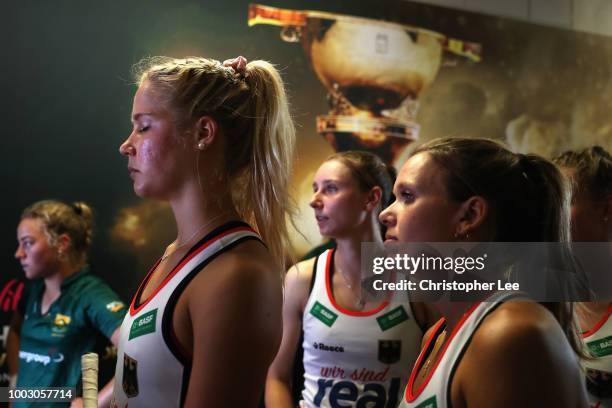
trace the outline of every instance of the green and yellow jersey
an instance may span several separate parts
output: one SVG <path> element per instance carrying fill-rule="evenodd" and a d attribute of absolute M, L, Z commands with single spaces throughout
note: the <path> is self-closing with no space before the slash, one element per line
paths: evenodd
<path fill-rule="evenodd" d="M 51 304 L 46 314 L 41 314 L 41 301 L 44 290 L 44 282 L 40 280 L 31 282 L 24 297 L 22 306 L 23 322 L 20 335 L 19 368 L 17 383 L 17 388 L 74 387 L 78 384 L 81 374 L 80 362 L 82 354 L 96 350 L 109 339 L 122 322 L 126 309 L 124 304 L 115 292 L 99 278 L 90 274 L 87 267 L 63 280 L 60 297 Z M 13 407 L 25 407 L 31 404 L 19 403 Z M 31 406 L 42 408 L 45 404 L 37 403 Z M 61 404 L 48 404 L 53 407 Z"/>

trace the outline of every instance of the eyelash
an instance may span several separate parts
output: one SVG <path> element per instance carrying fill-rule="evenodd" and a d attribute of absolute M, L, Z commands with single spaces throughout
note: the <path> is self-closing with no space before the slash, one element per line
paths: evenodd
<path fill-rule="evenodd" d="M 145 125 L 147 126 L 143 126 L 137 129 L 138 132 L 142 133 L 147 131 L 150 127 L 149 125 Z"/>
<path fill-rule="evenodd" d="M 323 186 L 323 191 L 329 193 L 333 193 L 337 192 L 338 188 L 337 187 L 332 185 L 327 185 L 329 186 Z M 313 193 L 316 193 L 320 190 L 317 188 L 313 188 Z"/>
<path fill-rule="evenodd" d="M 400 193 L 401 200 L 404 202 L 412 201 L 414 200 L 414 196 L 411 192 L 407 191 L 404 191 Z"/>

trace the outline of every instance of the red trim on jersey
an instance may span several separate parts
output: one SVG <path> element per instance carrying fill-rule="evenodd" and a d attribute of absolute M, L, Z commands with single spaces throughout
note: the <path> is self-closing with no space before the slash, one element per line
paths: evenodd
<path fill-rule="evenodd" d="M 144 288 L 153 272 L 161 261 L 161 257 L 149 272 L 139 287 L 130 305 L 130 311 L 129 309 L 130 316 L 134 316 L 138 312 L 155 297 L 155 296 L 176 274 L 180 269 L 194 257 L 219 239 L 229 234 L 240 231 L 246 231 L 255 232 L 251 227 L 241 226 L 230 229 L 219 234 L 204 243 L 190 254 L 172 270 L 149 297 L 136 308 L 135 307 L 136 299 Z"/>
<path fill-rule="evenodd" d="M 418 390 L 414 394 L 413 392 L 414 382 L 424 356 L 424 354 L 433 338 L 433 334 L 437 331 L 436 327 L 430 338 L 426 347 L 422 351 L 410 375 L 407 387 L 406 386 L 405 398 L 408 403 L 412 402 L 418 398 L 428 384 L 445 354 L 453 339 L 468 318 L 482 302 L 477 302 L 465 313 L 453 330 L 442 350 L 437 357 L 436 362 L 427 376 L 421 384 Z M 438 323 L 438 328 L 441 323 L 445 319 L 441 319 Z"/>
<path fill-rule="evenodd" d="M 335 250 L 330 248 L 326 263 L 325 278 L 326 290 L 330 301 L 333 306 L 340 312 L 347 315 L 357 317 L 364 317 L 371 316 L 379 312 L 385 308 L 389 303 L 389 301 L 382 302 L 379 306 L 372 310 L 368 311 L 355 311 L 343 308 L 335 301 L 331 288 L 331 265 L 332 255 Z"/>
<path fill-rule="evenodd" d="M 595 324 L 591 330 L 582 333 L 582 337 L 585 338 L 590 336 L 597 332 L 604 324 L 610 317 L 612 313 L 612 303 L 610 303 L 610 304 L 607 311 L 601 319 Z"/>

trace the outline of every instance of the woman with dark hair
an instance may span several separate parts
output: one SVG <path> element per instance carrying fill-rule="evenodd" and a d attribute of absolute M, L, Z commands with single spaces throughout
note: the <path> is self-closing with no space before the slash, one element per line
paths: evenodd
<path fill-rule="evenodd" d="M 18 362 L 17 388 L 75 387 L 81 379 L 81 355 L 98 349 L 105 337 L 116 345 L 119 337 L 119 328 L 125 312 L 125 307 L 116 294 L 100 279 L 90 274 L 87 262 L 87 253 L 91 245 L 93 228 L 93 212 L 86 203 L 67 204 L 59 201 L 46 200 L 35 203 L 24 210 L 17 231 L 18 246 L 15 256 L 20 262 L 27 279 L 31 281 L 21 304 L 22 308 L 14 314 L 8 341 L 9 363 Z M 112 381 L 99 392 L 99 406 L 108 406 L 112 392 Z M 14 402 L 13 407 L 31 406 L 27 403 Z M 30 405 L 40 407 L 42 402 Z M 54 402 L 47 405 L 57 406 Z"/>
<path fill-rule="evenodd" d="M 580 151 L 566 151 L 553 160 L 571 180 L 573 189 L 572 200 L 572 240 L 578 242 L 610 242 L 612 210 L 612 158 L 609 152 L 597 145 Z M 582 362 L 587 371 L 587 387 L 592 408 L 612 408 L 612 301 L 600 301 L 598 302 L 584 302 L 576 303 L 576 309 L 582 335 L 591 357 Z"/>
<path fill-rule="evenodd" d="M 301 407 L 367 406 L 394 407 L 398 402 L 407 378 L 404 368 L 414 362 L 424 330 L 435 320 L 422 304 L 411 304 L 405 294 L 381 302 L 369 300 L 364 297 L 360 264 L 361 242 L 376 242 L 382 244 L 381 227 L 377 217 L 383 206 L 389 202 L 393 182 L 390 171 L 380 159 L 372 153 L 355 151 L 334 154 L 321 165 L 314 176 L 311 205 L 321 234 L 335 239 L 337 247 L 293 266 L 288 272 L 285 283 L 285 299 L 283 307 L 283 337 L 280 349 L 269 370 L 266 388 L 266 406 L 272 408 L 294 407 L 291 387 L 301 387 L 301 384 L 291 384 L 294 361 L 302 332 L 304 355 L 304 387 L 301 394 Z"/>
<path fill-rule="evenodd" d="M 538 303 L 522 298 L 511 292 L 497 292 L 483 302 L 469 301 L 460 302 L 440 301 L 433 304 L 444 317 L 425 336 L 423 349 L 411 373 L 401 407 L 585 407 L 586 397 L 577 357 L 583 353 L 573 320 L 572 303 Z M 379 219 L 387 226 L 387 242 L 481 242 L 486 241 L 509 242 L 569 242 L 569 192 L 565 179 L 555 165 L 539 156 L 514 154 L 499 143 L 485 139 L 448 138 L 434 140 L 416 149 L 400 170 L 394 188 L 397 201 L 382 212 Z"/>
<path fill-rule="evenodd" d="M 138 87 L 134 97 L 132 113 L 133 131 L 118 149 L 125 156 L 135 192 L 141 197 L 165 201 L 171 205 L 179 234 L 151 269 L 136 292 L 121 329 L 114 393 L 114 407 L 256 407 L 263 392 L 267 368 L 277 351 L 281 336 L 282 271 L 288 239 L 286 215 L 291 214 L 288 186 L 292 165 L 295 133 L 280 73 L 269 63 L 259 60 L 248 62 L 242 57 L 222 62 L 200 57 L 178 59 L 161 57 L 145 60 L 136 71 Z"/>

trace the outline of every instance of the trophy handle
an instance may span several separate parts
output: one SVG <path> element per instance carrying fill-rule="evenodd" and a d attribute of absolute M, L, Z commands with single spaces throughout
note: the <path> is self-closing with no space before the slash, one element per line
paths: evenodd
<path fill-rule="evenodd" d="M 300 26 L 289 25 L 287 26 L 283 26 L 280 33 L 280 36 L 283 41 L 291 43 L 295 43 L 300 42 L 301 37 L 302 33 L 302 30 Z"/>

